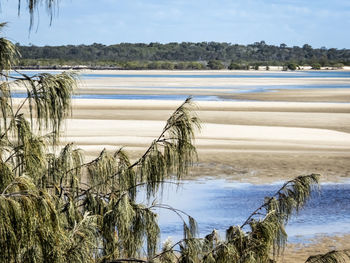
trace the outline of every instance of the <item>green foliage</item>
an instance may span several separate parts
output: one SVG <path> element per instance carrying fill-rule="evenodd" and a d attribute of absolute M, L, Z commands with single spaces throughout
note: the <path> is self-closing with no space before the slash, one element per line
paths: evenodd
<path fill-rule="evenodd" d="M 228 68 L 230 70 L 237 70 L 241 69 L 241 66 L 239 64 L 232 62 L 231 63 Z"/>
<path fill-rule="evenodd" d="M 324 66 L 330 66 L 341 63 L 345 65 L 350 65 L 350 49 L 337 49 L 333 48 L 327 49 L 303 48 L 296 46 L 292 47 L 282 46 L 278 46 L 256 43 L 248 45 L 243 45 L 213 42 L 202 42 L 196 43 L 185 42 L 181 43 L 174 43 L 162 44 L 156 43 L 144 44 L 140 43 L 136 44 L 126 43 L 117 44 L 108 46 L 100 44 L 85 45 L 47 46 L 42 47 L 34 46 L 25 46 L 17 45 L 22 55 L 20 62 L 20 66 L 41 66 L 39 67 L 52 66 L 61 67 L 67 65 L 75 66 L 78 65 L 86 65 L 92 67 L 113 67 L 125 69 L 145 69 L 153 67 L 157 67 L 169 69 L 170 64 L 165 64 L 165 62 L 171 63 L 177 69 L 203 69 L 206 61 L 215 60 L 219 60 L 229 64 L 233 61 L 240 65 L 254 64 L 265 65 L 282 66 L 290 63 L 294 63 L 300 65 L 310 65 L 313 63 L 318 63 Z M 159 61 L 160 65 L 151 63 Z"/>
<path fill-rule="evenodd" d="M 298 66 L 294 63 L 291 63 L 287 64 L 287 67 L 288 69 L 293 71 L 297 69 Z"/>
<path fill-rule="evenodd" d="M 228 68 L 230 70 L 245 70 L 247 69 L 247 65 L 246 64 L 242 64 L 231 62 L 231 63 Z"/>
<path fill-rule="evenodd" d="M 312 69 L 317 70 L 321 69 L 321 65 L 318 63 L 314 63 L 312 64 L 311 65 Z"/>
<path fill-rule="evenodd" d="M 1 85 L 0 116 L 0 193 L 0 261 L 5 262 L 106 262 L 117 258 L 146 257 L 151 258 L 155 256 L 158 248 L 159 232 L 157 217 L 153 210 L 158 206 L 147 207 L 136 202 L 137 189 L 145 185 L 148 198 L 164 185 L 166 178 L 175 178 L 179 181 L 188 171 L 188 167 L 196 158 L 196 151 L 192 143 L 196 129 L 200 128 L 199 121 L 192 110 L 193 106 L 190 97 L 171 115 L 159 137 L 154 141 L 141 158 L 132 164 L 124 151 L 120 149 L 113 154 L 104 151 L 94 160 L 84 163 L 80 150 L 72 144 L 68 144 L 58 151 L 58 143 L 63 121 L 70 112 L 70 101 L 73 90 L 77 83 L 77 77 L 74 73 L 50 74 L 37 74 L 30 77 L 21 73 L 19 77 L 8 75 L 6 71 L 1 71 L 3 81 Z M 15 102 L 11 96 L 11 88 L 16 86 L 25 89 L 27 96 L 20 102 Z M 14 56 L 4 56 L 7 67 L 14 65 Z M 5 54 L 12 54 L 13 45 L 5 45 L 1 52 Z M 195 224 L 191 217 L 188 227 L 193 235 Z"/>
<path fill-rule="evenodd" d="M 25 88 L 27 92 L 27 97 L 25 101 L 28 100 L 31 121 L 33 121 L 33 115 L 35 115 L 39 129 L 51 129 L 54 142 L 58 139 L 62 122 L 69 113 L 70 109 L 70 105 L 71 95 L 76 85 L 76 74 L 64 72 L 63 74 L 54 75 L 43 73 L 35 75 L 29 78 L 28 76 L 23 75 L 23 79 L 17 79 L 14 84 Z"/>
<path fill-rule="evenodd" d="M 205 69 L 205 67 L 202 63 L 196 62 L 179 62 L 175 64 L 175 69 L 184 70 L 198 70 Z"/>
<path fill-rule="evenodd" d="M 225 67 L 222 63 L 221 61 L 217 60 L 209 60 L 207 64 L 207 67 L 210 69 L 217 70 L 224 69 Z"/>
<path fill-rule="evenodd" d="M 106 261 L 121 257 L 134 257 L 142 255 L 152 258 L 156 253 L 159 236 L 158 218 L 151 208 L 136 203 L 136 189 L 145 185 L 149 197 L 163 185 L 166 178 L 172 178 L 174 174 L 178 180 L 187 172 L 187 168 L 197 156 L 192 142 L 195 129 L 200 127 L 198 120 L 190 109 L 192 102 L 188 98 L 169 118 L 159 138 L 155 140 L 139 160 L 131 164 L 126 154 L 121 149 L 112 154 L 104 151 L 93 161 L 84 164 L 80 151 L 71 144 L 65 145 L 57 155 L 49 151 L 49 145 L 57 142 L 58 137 L 51 134 L 58 134 L 57 121 L 66 113 L 65 100 L 67 94 L 63 92 L 54 93 L 56 103 L 47 103 L 47 92 L 42 98 L 39 92 L 54 89 L 58 79 L 62 85 L 70 85 L 71 77 L 65 73 L 56 76 L 44 75 L 14 79 L 17 85 L 30 85 L 27 98 L 20 104 L 16 112 L 4 111 L 1 121 L 1 136 L 4 142 L 1 147 L 0 166 L 1 189 L 0 204 L 1 208 L 0 221 L 2 228 L 0 228 L 0 250 L 3 261 L 10 262 L 24 261 L 35 262 L 75 262 Z M 31 126 L 44 126 L 51 131 L 50 136 L 35 135 Z M 25 105 L 30 109 L 29 122 L 21 112 Z M 8 101 L 3 102 L 1 106 L 6 109 L 11 98 L 9 93 Z M 193 229 L 194 221 L 190 219 L 189 229 Z M 83 174 L 87 174 L 87 183 L 82 181 Z M 144 245 L 148 248 L 145 254 L 141 252 Z"/>
<path fill-rule="evenodd" d="M 8 40 L 2 37 L 0 39 L 0 71 L 8 70 L 15 64 L 16 64 L 19 57 L 19 53 L 16 48 L 15 45 Z M 0 34 L 6 25 L 6 23 L 0 23 Z"/>

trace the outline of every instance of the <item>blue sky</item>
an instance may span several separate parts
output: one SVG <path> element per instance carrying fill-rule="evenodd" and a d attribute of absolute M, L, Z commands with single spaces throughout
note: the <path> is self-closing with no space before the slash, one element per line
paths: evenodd
<path fill-rule="evenodd" d="M 267 43 L 278 45 L 285 42 L 288 46 L 301 46 L 306 43 L 314 47 L 341 48 L 350 48 L 350 0 L 344 0 L 177 0 L 60 0 L 58 15 L 55 16 L 51 27 L 44 7 L 39 10 L 39 16 L 35 17 L 34 29 L 29 33 L 29 17 L 25 9 L 21 11 L 21 16 L 17 17 L 17 0 L 1 0 L 1 21 L 8 21 L 9 25 L 4 32 L 5 36 L 12 41 L 27 45 L 31 43 L 35 45 L 55 45 L 100 43 L 108 45 L 124 42 L 139 43 L 159 42 L 163 43 L 188 41 L 192 42 L 211 41 L 247 44 L 263 40 Z"/>

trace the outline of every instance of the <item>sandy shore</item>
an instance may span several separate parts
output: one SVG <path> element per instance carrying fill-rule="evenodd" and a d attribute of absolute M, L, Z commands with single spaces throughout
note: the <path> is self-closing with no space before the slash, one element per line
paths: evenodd
<path fill-rule="evenodd" d="M 287 90 L 273 89 L 272 92 L 260 92 L 245 93 L 237 94 L 230 96 L 233 99 L 248 100 L 271 101 L 288 101 L 311 102 L 335 102 L 350 103 L 350 88 L 344 88 L 330 89 L 324 88 L 326 89 L 317 89 L 315 90 L 311 89 L 291 90 Z"/>
<path fill-rule="evenodd" d="M 199 160 L 191 172 L 191 177 L 204 176 L 222 177 L 259 183 L 288 179 L 301 174 L 314 173 L 321 173 L 324 181 L 338 181 L 350 177 L 350 111 L 350 101 L 350 88 L 327 89 L 323 88 L 288 90 L 276 88 L 276 92 L 237 93 L 231 89 L 239 89 L 243 86 L 255 88 L 260 85 L 324 85 L 329 84 L 349 85 L 349 78 L 192 78 L 193 75 L 213 74 L 224 75 L 233 72 L 217 71 L 143 71 L 139 72 L 129 71 L 109 71 L 95 72 L 89 73 L 118 74 L 144 74 L 174 75 L 176 76 L 159 78 L 153 77 L 115 77 L 93 78 L 81 80 L 77 93 L 84 94 L 154 94 L 211 95 L 248 101 L 197 101 L 197 112 L 202 122 L 202 130 L 197 136 L 196 144 L 199 154 Z M 131 153 L 132 158 L 137 158 L 160 133 L 166 120 L 182 101 L 178 101 L 73 99 L 73 117 L 67 121 L 64 142 L 74 142 L 85 151 L 88 159 L 95 157 L 104 148 L 112 150 L 122 146 Z M 260 74 L 265 77 L 274 74 L 294 74 L 290 72 L 268 72 L 242 71 L 234 74 Z M 176 78 L 177 74 L 191 75 L 187 78 Z"/>
<path fill-rule="evenodd" d="M 198 101 L 196 110 L 202 122 L 202 130 L 197 136 L 196 144 L 199 154 L 198 164 L 192 169 L 191 177 L 200 176 L 219 176 L 259 183 L 286 179 L 307 173 L 321 173 L 325 181 L 336 181 L 350 177 L 350 116 L 350 88 L 329 89 L 325 88 L 299 89 L 279 89 L 280 85 L 349 85 L 349 78 L 293 78 L 293 72 L 270 71 L 147 71 L 84 71 L 82 73 L 134 75 L 164 75 L 164 77 L 106 77 L 81 79 L 77 94 L 132 94 L 211 95 L 247 101 Z M 73 99 L 73 115 L 67 122 L 64 142 L 74 142 L 85 151 L 88 158 L 96 156 L 104 147 L 111 150 L 124 145 L 134 159 L 140 156 L 154 138 L 158 136 L 162 129 L 166 120 L 182 101 L 87 99 Z M 242 88 L 253 89 L 262 85 L 272 87 L 276 86 L 275 92 L 262 92 L 236 93 Z M 249 76 L 241 78 L 194 78 L 198 75 L 224 75 L 229 73 Z M 274 78 L 267 78 L 271 75 L 282 74 L 292 77 Z M 264 78 L 251 78 L 252 75 L 260 75 Z M 189 76 L 177 78 L 179 74 Z"/>
<path fill-rule="evenodd" d="M 290 179 L 302 174 L 321 173 L 323 182 L 346 181 L 350 180 L 350 88 L 336 89 L 279 90 L 275 92 L 263 93 L 233 93 L 224 88 L 229 86 L 290 85 L 318 85 L 324 84 L 349 85 L 349 79 L 332 78 L 326 79 L 295 79 L 291 78 L 275 79 L 263 78 L 259 79 L 241 78 L 237 79 L 153 78 L 108 78 L 82 80 L 78 93 L 87 94 L 172 94 L 214 95 L 253 101 L 198 101 L 196 111 L 202 122 L 202 129 L 196 136 L 196 144 L 200 159 L 191 170 L 190 178 L 209 176 L 256 183 L 265 183 Z M 87 160 L 96 157 L 102 149 L 115 150 L 123 146 L 133 159 L 139 158 L 149 145 L 161 132 L 166 120 L 182 101 L 73 99 L 73 116 L 66 121 L 65 135 L 62 142 L 74 142 L 85 151 Z M 332 239 L 319 239 L 308 247 L 289 246 L 283 262 L 304 262 L 309 255 L 326 252 L 334 246 Z M 334 237 L 338 249 L 349 242 L 349 236 L 344 237 Z M 155 72 L 142 72 L 142 74 L 155 74 Z M 215 90 L 202 88 L 215 86 Z M 192 87 L 186 89 L 173 87 Z M 102 72 L 110 75 L 114 72 Z"/>
<path fill-rule="evenodd" d="M 233 93 L 243 89 L 255 88 L 263 86 L 276 87 L 283 85 L 293 86 L 298 85 L 349 85 L 349 78 L 291 78 L 276 78 L 268 78 L 271 72 L 267 73 L 246 72 L 241 74 L 248 76 L 237 78 L 227 78 L 223 77 L 217 78 L 204 78 L 192 77 L 198 75 L 204 75 L 209 73 L 202 72 L 194 74 L 186 73 L 194 76 L 185 77 L 176 77 L 177 74 L 185 75 L 180 72 L 172 72 L 173 77 L 169 78 L 165 77 L 116 77 L 94 78 L 82 80 L 78 93 L 87 94 L 181 94 L 204 95 L 220 95 L 232 97 Z M 248 75 L 261 75 L 263 78 L 252 78 Z M 149 71 L 143 72 L 137 74 L 147 75 L 151 74 Z M 157 73 L 151 72 L 154 74 L 165 75 L 164 71 Z M 213 74 L 224 75 L 223 71 L 218 73 L 210 73 Z M 128 72 L 121 72 L 125 75 L 132 75 Z M 280 72 L 275 72 L 274 75 L 282 73 Z M 119 71 L 115 74 L 121 74 Z M 289 73 L 284 73 L 288 75 Z"/>
<path fill-rule="evenodd" d="M 202 121 L 202 129 L 196 137 L 196 144 L 199 154 L 199 162 L 192 170 L 192 176 L 217 176 L 259 183 L 288 179 L 301 174 L 314 173 L 322 173 L 324 181 L 337 181 L 350 177 L 350 168 L 348 164 L 350 157 L 350 104 L 338 103 L 264 102 L 204 102 L 197 102 L 197 113 Z M 99 151 L 105 148 L 112 150 L 122 146 L 135 158 L 141 155 L 154 138 L 161 132 L 166 120 L 181 101 L 102 100 L 78 99 L 73 101 L 73 118 L 68 120 L 65 141 L 74 141 L 85 151 L 89 158 L 97 155 Z"/>

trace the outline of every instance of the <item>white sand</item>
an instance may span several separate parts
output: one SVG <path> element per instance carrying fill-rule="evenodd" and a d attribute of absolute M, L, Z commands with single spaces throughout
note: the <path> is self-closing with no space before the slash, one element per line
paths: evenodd
<path fill-rule="evenodd" d="M 268 85 L 349 84 L 349 80 L 345 78 L 314 78 L 310 79 L 282 78 L 175 78 L 127 78 L 108 77 L 104 78 L 82 80 L 77 93 L 108 94 L 173 94 L 216 95 L 251 100 L 267 100 L 246 102 L 222 101 L 206 101 L 198 102 L 198 114 L 203 123 L 201 133 L 197 134 L 196 144 L 199 154 L 199 163 L 192 171 L 191 177 L 198 176 L 221 176 L 255 182 L 282 180 L 306 173 L 322 173 L 324 180 L 332 181 L 350 177 L 350 169 L 348 165 L 350 158 L 350 104 L 341 102 L 350 102 L 350 89 L 335 89 L 282 90 L 277 92 L 240 94 L 230 91 L 229 87 Z M 113 150 L 124 145 L 134 159 L 140 156 L 154 138 L 159 135 L 166 120 L 182 101 L 122 100 L 73 99 L 73 118 L 67 121 L 65 142 L 75 142 L 86 151 L 87 158 L 94 158 L 104 147 Z M 185 74 L 192 75 L 233 73 L 225 71 L 110 71 L 95 72 L 91 73 L 116 74 L 153 74 L 168 75 Z M 267 76 L 272 73 L 277 74 L 282 72 L 251 72 L 235 72 L 235 74 L 260 74 Z M 292 75 L 291 71 L 283 73 Z M 217 87 L 204 89 L 203 87 Z"/>
<path fill-rule="evenodd" d="M 324 180 L 335 181 L 350 176 L 350 170 L 347 165 L 350 158 L 350 104 L 338 103 L 263 102 L 212 102 L 197 102 L 197 112 L 202 121 L 202 129 L 196 138 L 196 143 L 199 153 L 199 164 L 192 170 L 192 176 L 221 176 L 254 182 L 268 182 L 276 180 L 284 180 L 301 174 L 315 172 L 323 174 Z M 166 120 L 172 112 L 182 102 L 178 101 L 101 100 L 78 99 L 74 101 L 73 119 L 67 120 L 66 142 L 75 141 L 87 154 L 91 158 L 104 148 L 111 150 L 124 146 L 134 159 L 140 156 L 147 147 L 161 132 Z"/>

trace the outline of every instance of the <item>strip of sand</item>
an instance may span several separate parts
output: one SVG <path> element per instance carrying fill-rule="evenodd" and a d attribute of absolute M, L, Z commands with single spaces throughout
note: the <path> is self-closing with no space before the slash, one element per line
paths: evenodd
<path fill-rule="evenodd" d="M 197 102 L 197 113 L 202 122 L 202 129 L 196 137 L 196 144 L 199 154 L 198 164 L 191 170 L 191 177 L 204 176 L 217 176 L 257 183 L 262 183 L 280 180 L 285 180 L 305 173 L 322 173 L 324 181 L 337 181 L 350 177 L 350 168 L 348 164 L 350 157 L 350 104 L 335 103 L 265 102 L 217 102 Z M 166 120 L 181 102 L 177 101 L 102 100 L 76 99 L 73 103 L 73 117 L 67 121 L 65 142 L 75 141 L 85 151 L 89 158 L 93 158 L 104 148 L 115 150 L 119 147 L 123 147 L 130 152 L 132 158 L 137 158 L 161 132 Z"/>
<path fill-rule="evenodd" d="M 349 78 L 263 78 L 253 78 L 249 77 L 245 78 L 228 78 L 224 77 L 216 78 L 199 78 L 189 77 L 185 78 L 181 77 L 164 78 L 146 77 L 130 77 L 126 78 L 110 77 L 103 77 L 101 78 L 93 78 L 85 80 L 81 80 L 82 85 L 80 91 L 84 93 L 93 91 L 95 93 L 118 92 L 116 89 L 131 87 L 136 89 L 142 87 L 157 87 L 161 88 L 172 87 L 179 87 L 177 88 L 186 87 L 191 88 L 212 87 L 232 87 L 267 86 L 296 85 L 344 85 L 349 84 Z"/>
<path fill-rule="evenodd" d="M 335 102 L 350 103 L 350 88 L 335 88 L 329 89 L 325 88 L 325 89 L 289 89 L 283 90 L 279 89 L 271 90 L 273 92 L 256 92 L 235 94 L 229 97 L 233 99 L 246 100 L 272 101 L 288 101 L 311 102 Z"/>

